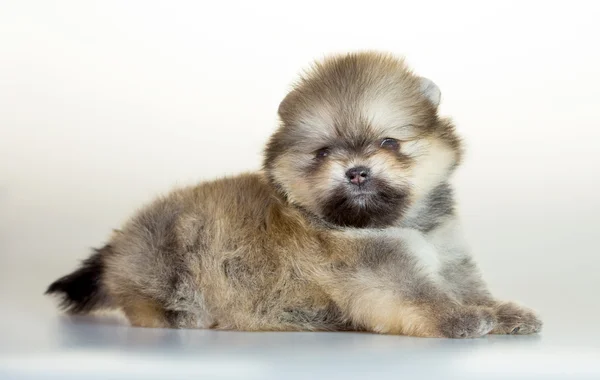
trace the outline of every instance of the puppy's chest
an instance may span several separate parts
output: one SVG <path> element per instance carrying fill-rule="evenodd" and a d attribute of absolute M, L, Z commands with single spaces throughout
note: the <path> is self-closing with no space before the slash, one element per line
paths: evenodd
<path fill-rule="evenodd" d="M 360 231 L 355 236 L 361 239 L 365 239 L 365 253 L 372 262 L 377 262 L 384 263 L 389 260 L 400 260 L 407 258 L 419 268 L 432 274 L 436 274 L 443 270 L 444 265 L 448 262 L 452 260 L 453 252 L 446 247 L 445 237 L 437 234 L 424 234 L 417 230 L 409 228 L 390 228 L 383 230 Z"/>
<path fill-rule="evenodd" d="M 445 251 L 442 242 L 434 236 L 424 234 L 417 230 L 408 228 L 397 228 L 388 232 L 391 238 L 397 240 L 401 245 L 403 250 L 402 254 L 407 255 L 414 259 L 417 264 L 424 270 L 433 274 L 439 273 L 443 268 L 444 263 L 448 259 L 447 254 L 449 253 Z"/>

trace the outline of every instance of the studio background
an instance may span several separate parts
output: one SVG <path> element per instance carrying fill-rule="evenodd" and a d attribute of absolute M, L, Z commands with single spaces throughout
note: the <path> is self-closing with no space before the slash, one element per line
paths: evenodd
<path fill-rule="evenodd" d="M 492 290 L 501 298 L 518 300 L 540 311 L 548 331 L 561 331 L 567 343 L 573 331 L 597 331 L 600 258 L 598 254 L 599 199 L 600 63 L 598 5 L 592 1 L 491 1 L 303 2 L 1 1 L 0 6 L 0 284 L 4 325 L 28 320 L 35 332 L 45 318 L 55 318 L 55 304 L 41 294 L 55 277 L 69 272 L 140 206 L 174 187 L 260 168 L 263 144 L 277 125 L 276 107 L 300 71 L 325 54 L 365 49 L 385 50 L 405 57 L 418 74 L 431 78 L 442 90 L 441 114 L 453 116 L 467 149 L 464 162 L 454 178 L 462 221 L 471 247 Z"/>

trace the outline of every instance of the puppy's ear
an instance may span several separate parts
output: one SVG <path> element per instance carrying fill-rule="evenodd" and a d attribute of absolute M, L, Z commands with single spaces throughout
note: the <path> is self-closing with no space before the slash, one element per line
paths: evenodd
<path fill-rule="evenodd" d="M 421 77 L 419 79 L 420 83 L 420 87 L 421 91 L 432 104 L 436 107 L 440 104 L 441 98 L 441 92 L 438 86 L 434 82 L 427 78 Z"/>
<path fill-rule="evenodd" d="M 284 98 L 280 103 L 278 107 L 278 111 L 277 112 L 280 118 L 284 122 L 291 118 L 291 116 L 295 108 L 295 100 L 296 96 L 295 91 L 290 91 Z"/>

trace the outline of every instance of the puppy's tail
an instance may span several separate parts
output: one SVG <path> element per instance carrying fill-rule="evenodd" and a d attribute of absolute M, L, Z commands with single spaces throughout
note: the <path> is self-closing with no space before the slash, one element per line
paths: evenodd
<path fill-rule="evenodd" d="M 98 309 L 107 309 L 111 308 L 111 301 L 102 280 L 104 275 L 105 269 L 104 260 L 106 256 L 112 254 L 112 248 L 109 244 L 100 249 L 96 249 L 94 253 L 88 258 L 82 262 L 81 266 L 74 272 L 58 279 L 49 286 L 45 293 L 59 296 L 60 300 L 60 308 L 71 314 L 85 314 Z"/>

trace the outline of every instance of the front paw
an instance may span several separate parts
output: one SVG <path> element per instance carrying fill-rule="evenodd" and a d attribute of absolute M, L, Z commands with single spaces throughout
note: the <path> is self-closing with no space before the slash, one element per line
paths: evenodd
<path fill-rule="evenodd" d="M 521 306 L 515 303 L 509 302 L 503 302 L 494 307 L 498 325 L 492 330 L 491 334 L 506 334 L 521 335 L 532 334 L 540 332 L 542 327 L 542 322 L 533 310 Z"/>
<path fill-rule="evenodd" d="M 490 308 L 482 307 L 462 307 L 449 313 L 443 317 L 440 322 L 440 331 L 443 337 L 452 338 L 475 338 L 483 336 L 489 333 L 496 325 L 496 318 L 493 312 Z"/>

